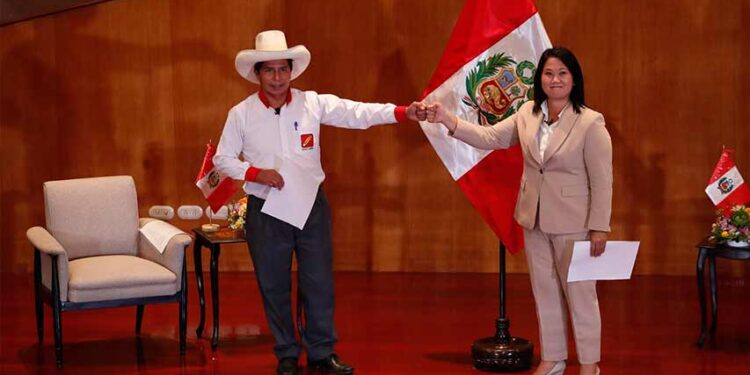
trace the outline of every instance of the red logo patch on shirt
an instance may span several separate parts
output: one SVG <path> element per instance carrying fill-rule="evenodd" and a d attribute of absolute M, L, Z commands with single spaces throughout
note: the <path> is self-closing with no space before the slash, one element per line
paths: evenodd
<path fill-rule="evenodd" d="M 303 134 L 300 136 L 301 148 L 304 150 L 313 149 L 314 145 L 314 136 L 315 135 L 307 133 L 309 134 Z"/>

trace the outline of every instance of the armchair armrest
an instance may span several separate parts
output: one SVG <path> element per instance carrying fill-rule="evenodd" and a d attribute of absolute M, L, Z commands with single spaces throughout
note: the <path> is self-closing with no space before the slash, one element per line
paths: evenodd
<path fill-rule="evenodd" d="M 27 237 L 34 247 L 39 250 L 50 255 L 62 255 L 66 253 L 62 245 L 44 228 L 39 226 L 35 226 L 27 230 Z"/>
<path fill-rule="evenodd" d="M 67 301 L 67 295 L 69 275 L 68 268 L 68 256 L 63 246 L 44 228 L 39 226 L 35 226 L 27 230 L 27 237 L 34 247 L 44 254 L 50 255 L 48 256 L 42 256 L 39 260 L 39 264 L 35 264 L 35 268 L 40 267 L 39 271 L 41 278 L 40 283 L 49 290 L 53 290 L 52 279 L 52 256 L 58 256 L 56 265 L 58 274 L 59 290 L 61 301 Z"/>
<path fill-rule="evenodd" d="M 163 253 L 161 253 L 147 240 L 143 234 L 139 232 L 138 248 L 137 255 L 142 258 L 150 260 L 163 266 L 170 270 L 176 275 L 178 281 L 182 276 L 182 264 L 185 257 L 186 248 L 192 243 L 192 238 L 187 234 L 179 234 L 172 237 L 169 241 Z M 139 221 L 139 228 L 156 219 L 146 218 L 141 218 Z"/>

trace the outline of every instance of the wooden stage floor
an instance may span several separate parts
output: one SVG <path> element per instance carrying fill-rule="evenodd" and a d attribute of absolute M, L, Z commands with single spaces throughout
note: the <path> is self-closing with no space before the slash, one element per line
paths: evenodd
<path fill-rule="evenodd" d="M 3 273 L 2 278 L 0 361 L 0 374 L 125 374 L 132 373 L 165 374 L 273 374 L 276 363 L 271 351 L 273 343 L 264 319 L 254 275 L 250 273 L 222 273 L 220 277 L 221 293 L 220 338 L 218 350 L 213 354 L 210 347 L 211 317 L 209 304 L 204 338 L 197 339 L 195 333 L 199 315 L 194 273 L 189 274 L 188 346 L 186 356 L 181 359 L 178 353 L 177 331 L 178 309 L 177 304 L 146 306 L 141 340 L 142 355 L 138 354 L 134 332 L 135 307 L 63 313 L 63 334 L 65 366 L 60 372 L 55 369 L 50 310 L 45 306 L 45 341 L 41 347 L 37 345 L 34 320 L 32 275 Z M 348 273 L 336 273 L 337 291 L 336 321 L 339 340 L 336 351 L 356 368 L 356 374 L 480 374 L 472 367 L 469 348 L 473 340 L 493 334 L 498 311 L 497 274 Z M 749 374 L 750 370 L 750 288 L 743 279 L 722 280 L 720 272 L 719 291 L 720 313 L 716 339 L 701 350 L 694 345 L 700 331 L 695 277 L 636 277 L 631 281 L 600 282 L 599 292 L 603 321 L 603 374 Z M 512 334 L 529 339 L 538 345 L 536 319 L 527 275 L 508 275 L 508 308 Z M 567 373 L 576 375 L 579 368 L 572 349 Z M 535 347 L 535 362 L 539 354 Z"/>

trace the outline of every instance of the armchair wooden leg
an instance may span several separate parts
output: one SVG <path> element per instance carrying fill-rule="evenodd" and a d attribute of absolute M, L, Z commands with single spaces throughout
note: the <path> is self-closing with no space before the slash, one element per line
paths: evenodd
<path fill-rule="evenodd" d="M 137 336 L 140 336 L 141 332 L 142 322 L 144 310 L 144 305 L 137 305 L 136 313 L 136 317 L 135 332 Z"/>
<path fill-rule="evenodd" d="M 180 316 L 179 321 L 179 327 L 180 355 L 184 355 L 186 350 L 186 343 L 187 321 L 187 280 L 186 261 L 186 257 L 183 257 L 182 273 L 181 280 L 181 293 L 179 305 L 180 312 L 179 313 Z"/>
<path fill-rule="evenodd" d="M 52 300 L 53 320 L 55 343 L 56 362 L 58 368 L 62 368 L 63 359 L 62 344 L 62 333 L 61 312 L 62 308 L 60 298 L 60 294 L 58 270 L 57 261 L 59 256 L 55 255 L 51 256 L 52 284 Z"/>
<path fill-rule="evenodd" d="M 34 251 L 34 279 L 35 301 L 36 322 L 37 326 L 38 343 L 41 345 L 43 342 L 44 325 L 43 308 L 42 288 L 41 277 L 41 255 L 39 250 L 35 248 Z"/>

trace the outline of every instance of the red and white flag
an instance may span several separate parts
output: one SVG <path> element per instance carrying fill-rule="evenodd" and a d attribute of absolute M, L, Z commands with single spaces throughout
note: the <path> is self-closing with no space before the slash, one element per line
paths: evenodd
<path fill-rule="evenodd" d="M 440 102 L 447 110 L 468 121 L 484 125 L 491 125 L 515 113 L 523 103 L 533 98 L 533 79 L 539 57 L 551 45 L 533 0 L 467 0 L 438 66 L 423 95 L 427 103 Z M 476 149 L 449 136 L 443 127 L 422 123 L 423 130 L 451 175 L 476 209 L 512 254 L 524 248 L 522 230 L 513 217 L 523 166 L 521 151 L 519 145 L 506 150 L 489 151 Z"/>
<path fill-rule="evenodd" d="M 215 168 L 212 160 L 216 152 L 216 148 L 210 143 L 208 143 L 201 168 L 196 179 L 196 185 L 202 192 L 213 212 L 216 213 L 233 195 L 237 191 L 237 187 L 232 179 L 221 174 Z"/>
<path fill-rule="evenodd" d="M 745 204 L 750 202 L 750 187 L 745 183 L 732 158 L 734 150 L 728 149 L 724 149 L 709 181 L 709 184 L 705 191 L 713 203 L 726 214 L 729 214 L 732 206 L 739 204 Z"/>

